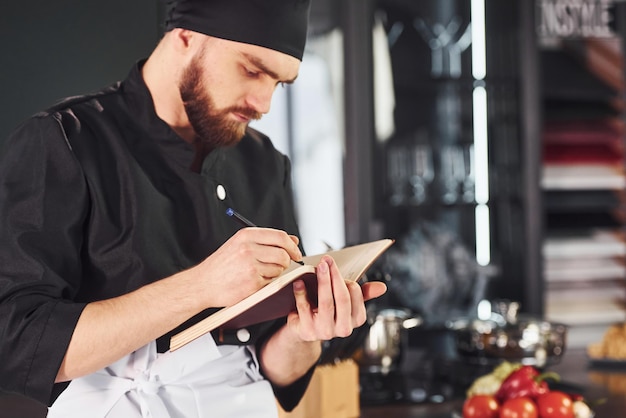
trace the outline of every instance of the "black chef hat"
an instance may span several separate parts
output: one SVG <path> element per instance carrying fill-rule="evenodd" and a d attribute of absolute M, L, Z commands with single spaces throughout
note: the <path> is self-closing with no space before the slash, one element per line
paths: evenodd
<path fill-rule="evenodd" d="M 262 46 L 288 54 L 301 60 L 303 55 L 306 40 L 310 0 L 166 0 L 168 8 L 166 16 L 165 27 L 166 31 L 176 28 L 182 28 L 224 39 Z"/>

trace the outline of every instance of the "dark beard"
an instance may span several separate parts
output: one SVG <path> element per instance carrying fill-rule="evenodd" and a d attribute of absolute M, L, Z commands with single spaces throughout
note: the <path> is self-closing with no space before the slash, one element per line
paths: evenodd
<path fill-rule="evenodd" d="M 184 71 L 179 87 L 180 93 L 187 116 L 204 149 L 209 151 L 218 147 L 231 146 L 239 142 L 245 133 L 247 123 L 236 122 L 228 117 L 231 112 L 241 114 L 253 120 L 260 119 L 261 114 L 248 108 L 232 107 L 216 112 L 213 100 L 206 91 L 202 89 L 202 73 L 200 63 L 201 56 L 196 56 Z"/>

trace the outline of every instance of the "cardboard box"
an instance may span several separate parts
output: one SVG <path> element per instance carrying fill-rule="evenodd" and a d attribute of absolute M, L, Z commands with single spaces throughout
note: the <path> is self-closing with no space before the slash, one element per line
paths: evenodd
<path fill-rule="evenodd" d="M 323 365 L 316 368 L 309 386 L 303 398 L 297 407 L 292 412 L 286 412 L 279 407 L 279 418 L 355 418 L 360 416 L 359 388 L 359 368 L 355 361 L 349 359 L 332 365 Z"/>

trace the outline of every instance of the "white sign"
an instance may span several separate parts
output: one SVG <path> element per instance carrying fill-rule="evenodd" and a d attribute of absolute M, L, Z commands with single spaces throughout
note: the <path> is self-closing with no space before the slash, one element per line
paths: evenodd
<path fill-rule="evenodd" d="M 563 38 L 608 37 L 616 36 L 609 25 L 613 19 L 612 9 L 613 0 L 537 0 L 537 8 L 538 32 L 539 36 L 546 38 L 554 37 Z"/>

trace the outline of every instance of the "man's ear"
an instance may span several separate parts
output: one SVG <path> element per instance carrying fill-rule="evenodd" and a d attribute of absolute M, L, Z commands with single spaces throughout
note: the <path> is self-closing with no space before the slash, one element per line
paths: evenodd
<path fill-rule="evenodd" d="M 185 49 L 189 49 L 196 34 L 192 31 L 186 29 L 178 28 L 174 28 L 171 32 L 175 44 L 178 48 Z"/>

